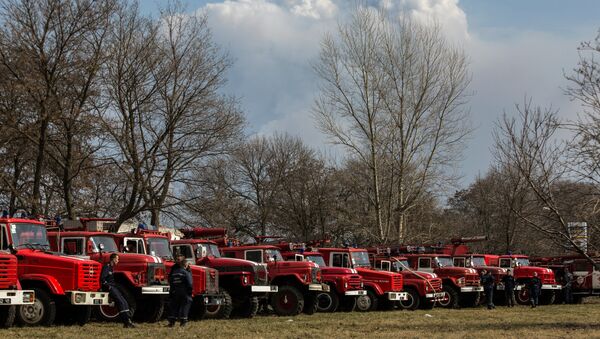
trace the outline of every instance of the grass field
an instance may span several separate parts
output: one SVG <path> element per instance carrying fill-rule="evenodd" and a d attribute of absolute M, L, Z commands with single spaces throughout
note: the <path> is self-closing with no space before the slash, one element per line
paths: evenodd
<path fill-rule="evenodd" d="M 104 338 L 159 338 L 163 337 L 232 338 L 338 338 L 346 337 L 381 338 L 426 337 L 462 338 L 466 337 L 491 338 L 509 337 L 520 338 L 586 338 L 600 337 L 600 304 L 583 304 L 581 305 L 562 305 L 544 306 L 534 309 L 522 306 L 510 309 L 502 307 L 489 311 L 483 308 L 455 310 L 437 309 L 426 311 L 392 311 L 388 312 L 319 314 L 311 316 L 285 317 L 263 316 L 252 319 L 236 320 L 209 320 L 190 322 L 184 329 L 177 326 L 172 329 L 165 327 L 166 321 L 155 324 L 139 324 L 137 329 L 124 329 L 117 324 L 97 323 L 90 323 L 82 327 L 16 328 L 0 331 L 3 337 L 14 337 L 79 338 L 85 337 Z"/>

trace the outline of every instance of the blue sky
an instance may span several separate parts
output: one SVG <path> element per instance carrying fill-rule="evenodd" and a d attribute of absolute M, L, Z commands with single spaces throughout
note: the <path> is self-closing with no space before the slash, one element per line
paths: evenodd
<path fill-rule="evenodd" d="M 441 23 L 450 40 L 462 46 L 470 58 L 473 80 L 471 88 L 474 94 L 469 103 L 474 131 L 458 170 L 464 174 L 462 185 L 467 185 L 479 174 L 485 174 L 492 158 L 490 148 L 493 142 L 491 134 L 494 123 L 504 112 L 511 115 L 515 102 L 522 102 L 524 95 L 531 96 L 536 104 L 556 107 L 565 119 L 576 117 L 579 107 L 564 96 L 562 88 L 568 86 L 562 75 L 574 67 L 578 59 L 577 46 L 581 41 L 594 39 L 600 26 L 600 0 L 496 0 L 366 0 L 371 4 L 385 3 L 395 10 L 405 10 L 418 18 L 433 18 Z M 229 82 L 224 90 L 239 97 L 248 119 L 249 132 L 268 135 L 280 130 L 302 137 L 308 145 L 330 154 L 335 154 L 327 144 L 326 138 L 316 130 L 309 114 L 315 94 L 315 79 L 309 64 L 317 55 L 321 36 L 332 29 L 348 10 L 352 2 L 348 0 L 187 0 L 189 12 L 204 11 L 209 14 L 209 22 L 216 42 L 229 51 L 236 62 L 228 74 Z M 157 1 L 142 0 L 143 11 L 155 12 Z"/>

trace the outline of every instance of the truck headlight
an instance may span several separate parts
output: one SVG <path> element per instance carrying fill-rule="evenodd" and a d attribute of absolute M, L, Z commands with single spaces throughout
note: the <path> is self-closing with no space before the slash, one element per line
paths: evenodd
<path fill-rule="evenodd" d="M 246 276 L 243 277 L 243 282 L 244 284 L 248 284 L 248 277 Z"/>
<path fill-rule="evenodd" d="M 457 285 L 462 286 L 466 285 L 465 284 L 465 278 L 463 277 L 459 278 L 457 280 Z"/>
<path fill-rule="evenodd" d="M 85 302 L 86 298 L 85 294 L 83 294 L 77 293 L 75 296 L 75 303 L 80 304 Z"/>
<path fill-rule="evenodd" d="M 34 297 L 34 293 L 32 292 L 24 292 L 23 295 L 23 302 L 31 302 L 35 301 Z"/>
<path fill-rule="evenodd" d="M 348 288 L 348 284 L 346 281 L 344 284 L 344 288 L 347 289 Z"/>

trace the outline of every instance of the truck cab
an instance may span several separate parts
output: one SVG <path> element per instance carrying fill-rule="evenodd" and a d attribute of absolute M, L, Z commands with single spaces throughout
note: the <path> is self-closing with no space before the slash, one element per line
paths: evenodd
<path fill-rule="evenodd" d="M 247 246 L 239 246 L 221 247 L 221 252 L 224 257 L 249 260 L 267 267 L 270 284 L 278 286 L 278 292 L 270 294 L 270 304 L 277 315 L 284 316 L 290 316 L 297 315 L 302 312 L 309 314 L 316 312 L 317 306 L 316 293 L 329 290 L 329 286 L 321 283 L 321 270 L 317 264 L 310 262 L 298 262 L 284 261 L 278 247 L 270 245 L 249 245 Z"/>
<path fill-rule="evenodd" d="M 556 291 L 561 289 L 563 287 L 556 282 L 554 273 L 551 269 L 547 268 L 533 266 L 530 264 L 529 257 L 525 255 L 505 255 L 499 256 L 498 261 L 499 268 L 512 269 L 514 277 L 518 284 L 522 285 L 526 285 L 533 276 L 533 272 L 537 272 L 538 277 L 542 283 L 541 294 L 539 300 L 541 304 L 552 304 L 556 297 Z M 521 304 L 529 304 L 529 288 L 522 288 L 516 295 L 516 300 Z"/>
<path fill-rule="evenodd" d="M 224 295 L 232 300 L 231 307 L 217 306 L 210 317 L 219 318 L 227 318 L 232 314 L 239 317 L 250 318 L 256 315 L 261 299 L 266 299 L 268 293 L 274 293 L 278 291 L 278 286 L 270 285 L 266 266 L 249 260 L 222 257 L 217 244 L 213 241 L 201 239 L 183 239 L 171 241 L 171 246 L 174 253 L 179 253 L 198 265 L 209 267 L 219 271 L 219 287 Z"/>
<path fill-rule="evenodd" d="M 164 311 L 165 298 L 170 293 L 166 273 L 166 268 L 161 258 L 135 253 L 119 253 L 119 263 L 114 269 L 115 279 L 128 302 L 130 310 L 135 319 L 147 322 L 155 322 L 160 320 Z M 51 250 L 67 255 L 71 255 L 96 261 L 103 265 L 109 263 L 111 254 L 119 252 L 113 234 L 102 232 L 80 231 L 65 231 L 61 232 L 52 231 L 48 234 Z M 118 310 L 112 301 L 111 305 L 99 306 L 96 316 L 104 321 L 113 321 L 118 320 Z"/>
<path fill-rule="evenodd" d="M 403 291 L 403 278 L 402 274 L 386 271 L 372 269 L 367 250 L 354 248 L 319 248 L 317 252 L 321 253 L 325 262 L 328 266 L 354 269 L 362 277 L 367 295 L 358 297 L 357 304 L 358 311 L 371 311 L 379 309 L 391 309 L 395 307 L 397 302 L 408 299 L 408 293 Z"/>
<path fill-rule="evenodd" d="M 20 283 L 23 288 L 35 291 L 35 300 L 33 304 L 20 307 L 17 313 L 17 320 L 24 325 L 50 325 L 54 323 L 57 317 L 61 317 L 65 322 L 76 322 L 83 324 L 87 322 L 91 316 L 92 306 L 109 305 L 108 293 L 100 291 L 100 280 L 101 266 L 98 262 L 81 258 L 66 256 L 50 251 L 45 222 L 36 220 L 13 218 L 0 218 L 1 249 L 7 249 L 12 248 L 18 262 L 17 275 Z"/>

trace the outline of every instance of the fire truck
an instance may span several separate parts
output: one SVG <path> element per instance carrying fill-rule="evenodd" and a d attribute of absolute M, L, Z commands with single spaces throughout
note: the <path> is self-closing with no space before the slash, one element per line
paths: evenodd
<path fill-rule="evenodd" d="M 266 265 L 270 284 L 278 286 L 278 292 L 270 294 L 269 304 L 277 315 L 284 316 L 293 316 L 301 313 L 312 314 L 316 312 L 317 308 L 317 301 L 316 294 L 323 291 L 329 291 L 329 286 L 322 283 L 321 270 L 317 264 L 310 262 L 298 262 L 284 261 L 278 247 L 264 244 L 256 244 L 252 245 L 230 246 L 219 248 L 224 257 L 242 259 L 252 261 L 259 264 Z"/>
<path fill-rule="evenodd" d="M 367 292 L 366 296 L 358 296 L 356 308 L 359 311 L 387 310 L 395 308 L 397 302 L 408 300 L 408 293 L 403 291 L 403 278 L 402 274 L 386 271 L 377 270 L 371 267 L 367 250 L 355 248 L 346 247 L 344 248 L 319 248 L 318 252 L 322 254 L 326 266 L 348 268 L 356 270 L 363 280 L 363 284 Z"/>
<path fill-rule="evenodd" d="M 144 254 L 128 253 L 119 253 L 120 258 L 119 263 L 114 270 L 114 277 L 124 297 L 128 301 L 130 312 L 134 318 L 139 321 L 155 322 L 160 320 L 164 311 L 165 298 L 169 293 L 169 288 L 166 276 L 166 268 L 161 258 Z M 77 220 L 65 220 L 62 226 L 63 231 L 54 231 L 48 232 L 51 250 L 65 254 L 83 257 L 96 261 L 103 265 L 109 263 L 111 254 L 119 252 L 113 234 L 105 232 L 104 222 L 112 223 L 101 219 L 83 219 Z M 96 311 L 96 317 L 102 320 L 109 321 L 118 320 L 118 310 L 112 300 L 110 305 L 99 306 Z"/>
<path fill-rule="evenodd" d="M 168 274 L 175 263 L 171 249 L 170 236 L 157 230 L 134 228 L 129 233 L 114 233 L 115 239 L 121 250 L 130 253 L 134 253 L 145 254 L 160 258 L 165 264 Z M 225 303 L 231 303 L 231 299 L 226 299 L 224 295 L 219 291 L 219 275 L 217 270 L 207 267 L 195 265 L 191 265 L 193 281 L 193 301 L 190 313 L 190 317 L 197 318 L 204 318 L 208 308 Z"/>
<path fill-rule="evenodd" d="M 22 290 L 17 275 L 17 258 L 12 254 L 5 252 L 0 252 L 0 327 L 5 328 L 12 326 L 16 316 L 17 307 L 27 307 L 34 304 L 35 298 L 35 292 L 32 290 Z M 5 248 L 5 237 L 1 241 L 2 248 Z"/>
<path fill-rule="evenodd" d="M 35 292 L 35 300 L 32 304 L 19 307 L 17 314 L 17 319 L 20 324 L 33 326 L 38 325 L 52 325 L 58 318 L 67 323 L 76 322 L 80 324 L 84 324 L 89 321 L 93 306 L 109 305 L 108 293 L 100 292 L 100 281 L 101 265 L 95 261 L 63 255 L 50 251 L 45 223 L 41 221 L 18 218 L 0 218 L 1 249 L 7 249 L 11 248 L 18 261 L 17 276 L 22 287 Z"/>
<path fill-rule="evenodd" d="M 268 298 L 267 294 L 278 292 L 278 287 L 274 285 L 269 285 L 268 273 L 265 265 L 248 260 L 222 257 L 216 242 L 202 238 L 219 237 L 226 237 L 226 229 L 198 228 L 189 229 L 180 229 L 185 235 L 184 239 L 171 241 L 173 253 L 181 253 L 189 260 L 199 265 L 210 267 L 218 270 L 220 290 L 227 298 L 231 298 L 232 304 L 218 305 L 207 309 L 207 317 L 216 318 L 227 318 L 231 315 L 239 317 L 248 318 L 255 316 L 259 308 L 260 301 Z"/>
<path fill-rule="evenodd" d="M 323 282 L 329 286 L 329 291 L 323 291 L 317 294 L 317 311 L 322 312 L 332 312 L 339 311 L 349 312 L 354 310 L 358 297 L 362 296 L 366 296 L 367 292 L 363 289 L 364 285 L 362 278 L 355 269 L 349 268 L 327 266 L 321 253 L 312 248 L 307 251 L 306 244 L 302 243 L 279 242 L 275 245 L 280 249 L 283 257 L 289 261 L 308 261 L 318 264 L 321 270 Z"/>
<path fill-rule="evenodd" d="M 436 302 L 443 302 L 446 295 L 442 288 L 442 280 L 434 273 L 413 270 L 408 262 L 408 258 L 401 256 L 392 256 L 387 248 L 375 248 L 369 250 L 369 255 L 372 266 L 380 270 L 400 273 L 403 277 L 404 286 L 404 290 L 408 293 L 407 300 L 400 300 L 400 307 L 404 309 L 414 310 L 420 308 L 425 309 L 429 309 L 433 308 Z"/>

